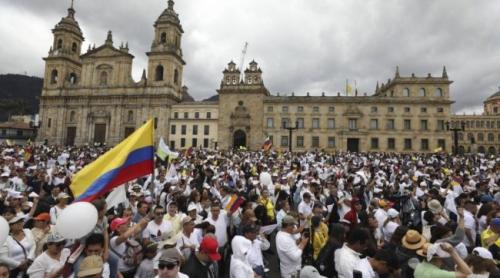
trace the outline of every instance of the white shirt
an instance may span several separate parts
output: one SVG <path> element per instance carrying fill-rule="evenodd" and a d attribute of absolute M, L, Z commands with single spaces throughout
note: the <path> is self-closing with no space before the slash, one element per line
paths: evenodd
<path fill-rule="evenodd" d="M 0 261 L 5 263 L 12 269 L 16 268 L 20 263 L 26 259 L 24 252 L 21 246 L 9 235 L 6 240 L 6 241 L 0 250 Z M 23 245 L 23 246 L 26 251 L 27 258 L 33 260 L 35 259 L 35 252 L 36 246 L 32 232 L 28 229 L 23 229 L 25 236 L 19 243 Z"/>
<path fill-rule="evenodd" d="M 374 216 L 376 219 L 378 223 L 379 229 L 381 229 L 383 224 L 387 218 L 387 212 L 382 208 L 378 208 L 375 213 Z"/>
<path fill-rule="evenodd" d="M 59 217 L 63 210 L 64 209 L 59 207 L 59 206 L 56 205 L 50 208 L 50 214 L 51 224 L 54 225 L 55 225 L 58 217 Z"/>
<path fill-rule="evenodd" d="M 64 248 L 61 253 L 59 260 L 56 260 L 52 258 L 45 252 L 36 258 L 30 267 L 28 268 L 27 273 L 30 278 L 42 278 L 46 277 L 46 275 L 57 271 L 64 266 L 67 259 L 70 255 L 70 249 Z"/>
<path fill-rule="evenodd" d="M 360 258 L 361 254 L 349 248 L 345 242 L 342 248 L 336 250 L 334 256 L 335 264 L 335 268 L 338 274 L 338 278 L 353 278 L 353 271 L 355 267 L 361 260 Z"/>
<path fill-rule="evenodd" d="M 281 210 L 279 210 L 276 216 L 277 224 L 278 227 L 281 228 L 281 224 L 284 217 L 285 216 L 287 215 L 287 211 L 286 213 L 282 208 Z"/>
<path fill-rule="evenodd" d="M 463 242 L 467 247 L 475 246 L 474 244 L 476 237 L 477 226 L 476 221 L 472 213 L 466 210 L 464 210 L 464 225 L 465 229 L 469 229 L 473 242 L 469 242 L 468 237 L 466 236 L 464 237 Z"/>
<path fill-rule="evenodd" d="M 305 203 L 305 201 L 301 201 L 298 207 L 298 212 L 303 215 L 303 216 L 307 218 L 308 216 L 312 214 L 312 206 L 313 204 L 311 200 L 309 204 Z M 300 220 L 300 225 L 302 226 L 305 222 L 307 220 Z"/>
<path fill-rule="evenodd" d="M 392 235 L 399 225 L 399 224 L 396 223 L 392 221 L 389 221 L 384 227 L 383 225 L 382 231 L 383 237 L 385 242 L 390 242 Z"/>
<path fill-rule="evenodd" d="M 195 246 L 195 250 L 197 250 L 199 246 L 199 242 L 198 241 L 197 236 L 198 235 L 193 232 L 191 233 L 189 237 L 188 237 L 182 232 L 181 231 L 179 235 L 177 238 L 177 242 L 176 247 L 186 260 L 188 259 L 192 252 L 192 248 L 184 248 L 185 246 L 189 246 L 193 245 Z"/>
<path fill-rule="evenodd" d="M 117 246 L 116 241 L 118 237 L 119 236 L 114 236 L 110 241 L 110 251 L 119 256 L 120 258 L 118 264 L 118 270 L 121 272 L 126 272 L 132 269 L 134 268 L 125 264 L 122 258 L 126 251 L 127 247 L 126 242 L 123 242 Z"/>
<path fill-rule="evenodd" d="M 189 278 L 189 276 L 180 272 L 178 272 L 178 274 L 177 278 Z M 159 278 L 158 274 L 156 277 L 155 275 L 155 278 Z"/>
<path fill-rule="evenodd" d="M 280 268 L 281 274 L 283 278 L 288 278 L 299 270 L 301 269 L 301 264 L 302 250 L 297 245 L 295 240 L 292 235 L 288 233 L 283 231 L 279 231 L 276 236 L 276 246 L 278 255 L 280 262 Z"/>
<path fill-rule="evenodd" d="M 262 251 L 262 250 L 266 250 L 269 249 L 270 245 L 269 241 L 265 238 L 259 236 L 254 240 L 252 242 L 252 247 L 247 253 L 247 259 L 253 269 L 254 268 L 260 266 L 264 266 Z"/>
<path fill-rule="evenodd" d="M 161 239 L 161 235 L 168 233 L 172 230 L 172 225 L 169 221 L 163 220 L 162 221 L 159 225 L 154 221 L 150 221 L 142 233 L 142 237 L 145 239 L 149 239 L 154 242 L 159 242 Z"/>
<path fill-rule="evenodd" d="M 368 258 L 363 258 L 365 259 L 361 259 L 354 269 L 361 272 L 362 276 L 362 278 L 376 278 L 380 277 L 378 275 L 373 269 L 369 261 L 368 262 Z"/>
<path fill-rule="evenodd" d="M 218 244 L 219 242 L 219 247 L 222 247 L 226 245 L 227 241 L 227 226 L 228 228 L 227 219 L 227 213 L 223 210 L 221 210 L 218 219 L 216 220 L 213 219 L 212 215 L 208 215 L 210 216 L 205 220 L 207 221 L 216 228 L 215 234 L 217 238 Z"/>

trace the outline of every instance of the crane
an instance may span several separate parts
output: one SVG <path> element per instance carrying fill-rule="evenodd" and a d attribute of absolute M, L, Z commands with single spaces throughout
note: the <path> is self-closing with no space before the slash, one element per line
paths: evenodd
<path fill-rule="evenodd" d="M 247 51 L 248 43 L 249 42 L 245 42 L 244 45 L 242 52 L 242 53 L 240 61 L 240 70 L 239 68 L 240 72 L 240 81 L 242 80 L 243 72 L 243 65 L 245 56 Z"/>

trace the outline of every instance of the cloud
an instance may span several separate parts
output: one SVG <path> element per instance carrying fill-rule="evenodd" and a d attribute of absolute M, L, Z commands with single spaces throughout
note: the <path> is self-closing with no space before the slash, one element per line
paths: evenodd
<path fill-rule="evenodd" d="M 443 0 L 439 1 L 425 0 L 402 1 L 396 0 L 317 0 L 311 1 L 289 0 L 177 0 L 175 6 L 185 31 L 182 43 L 185 62 L 184 81 L 194 98 L 201 99 L 213 95 L 220 84 L 223 69 L 231 59 L 240 64 L 241 52 L 244 42 L 250 42 L 244 64 L 255 58 L 262 68 L 264 81 L 270 92 L 320 95 L 322 91 L 332 95 L 344 88 L 346 79 L 356 80 L 359 92 L 372 93 L 377 81 L 384 82 L 393 76 L 396 65 L 400 66 L 401 75 L 425 76 L 429 73 L 440 76 L 443 65 L 447 66 L 449 76 L 454 82 L 451 87 L 454 111 L 476 111 L 487 97 L 498 90 L 500 65 L 499 36 L 496 26 L 500 26 L 500 2 L 484 0 L 468 1 Z M 50 0 L 26 0 L 20 1 L 0 0 L 0 54 L 0 73 L 14 72 L 42 76 L 44 69 L 43 59 L 52 43 L 51 29 L 65 14 L 70 1 Z M 76 16 L 86 39 L 84 49 L 90 44 L 102 45 L 109 29 L 113 31 L 115 45 L 127 41 L 134 57 L 133 77 L 138 80 L 147 63 L 146 55 L 153 37 L 153 23 L 166 7 L 166 1 L 152 0 L 135 1 L 131 0 L 77 0 L 75 4 Z"/>

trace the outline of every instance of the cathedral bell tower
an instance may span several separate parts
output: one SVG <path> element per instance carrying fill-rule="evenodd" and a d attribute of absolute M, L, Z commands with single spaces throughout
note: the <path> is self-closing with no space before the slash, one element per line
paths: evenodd
<path fill-rule="evenodd" d="M 82 43 L 84 39 L 83 35 L 78 23 L 75 19 L 75 11 L 72 4 L 68 11 L 68 15 L 62 18 L 60 22 L 55 25 L 54 29 L 52 29 L 53 37 L 53 43 L 48 53 L 48 56 L 44 58 L 45 62 L 44 88 L 49 89 L 58 89 L 64 87 L 76 86 L 78 84 L 81 74 L 81 63 L 80 56 Z"/>
<path fill-rule="evenodd" d="M 154 24 L 155 34 L 150 51 L 146 53 L 148 57 L 148 85 L 155 87 L 162 87 L 166 86 L 171 88 L 175 91 L 176 96 L 180 97 L 181 93 L 183 69 L 185 63 L 182 57 L 181 40 L 183 30 L 178 15 L 174 10 L 174 1 L 168 0 L 168 8 L 164 10 Z"/>

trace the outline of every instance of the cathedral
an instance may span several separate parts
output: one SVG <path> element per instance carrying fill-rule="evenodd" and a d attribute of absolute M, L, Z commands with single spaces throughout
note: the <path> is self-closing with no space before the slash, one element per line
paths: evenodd
<path fill-rule="evenodd" d="M 163 137 L 173 150 L 194 147 L 224 150 L 243 146 L 251 150 L 259 150 L 266 139 L 271 141 L 276 149 L 343 151 L 430 152 L 437 150 L 452 152 L 454 139 L 448 127 L 461 119 L 451 113 L 450 83 L 445 67 L 439 75 L 415 76 L 402 76 L 397 66 L 393 77 L 376 87 L 372 94 L 334 95 L 324 93 L 320 96 L 271 94 L 265 86 L 262 71 L 257 62 L 251 61 L 243 72 L 231 61 L 222 72 L 222 79 L 215 99 L 207 101 L 195 101 L 187 99 L 187 87 L 182 84 L 184 62 L 181 45 L 183 30 L 178 15 L 174 10 L 174 2 L 170 0 L 167 7 L 154 23 L 155 33 L 148 55 L 148 66 L 139 82 L 135 82 L 131 76 L 133 55 L 129 53 L 127 44 L 115 48 L 111 31 L 102 46 L 89 48 L 83 55 L 81 49 L 84 38 L 72 7 L 68 9 L 68 14 L 52 29 L 54 40 L 45 61 L 45 74 L 40 106 L 41 125 L 38 134 L 38 141 L 64 145 L 103 144 L 116 145 L 149 119 L 154 118 L 155 140 Z M 498 151 L 500 122 L 493 120 L 488 125 L 495 129 L 491 147 L 482 150 Z M 461 134 L 460 151 L 473 151 L 468 140 Z M 492 119 L 498 116 L 498 111 L 488 105 Z M 500 95 L 488 101 L 498 108 Z"/>

